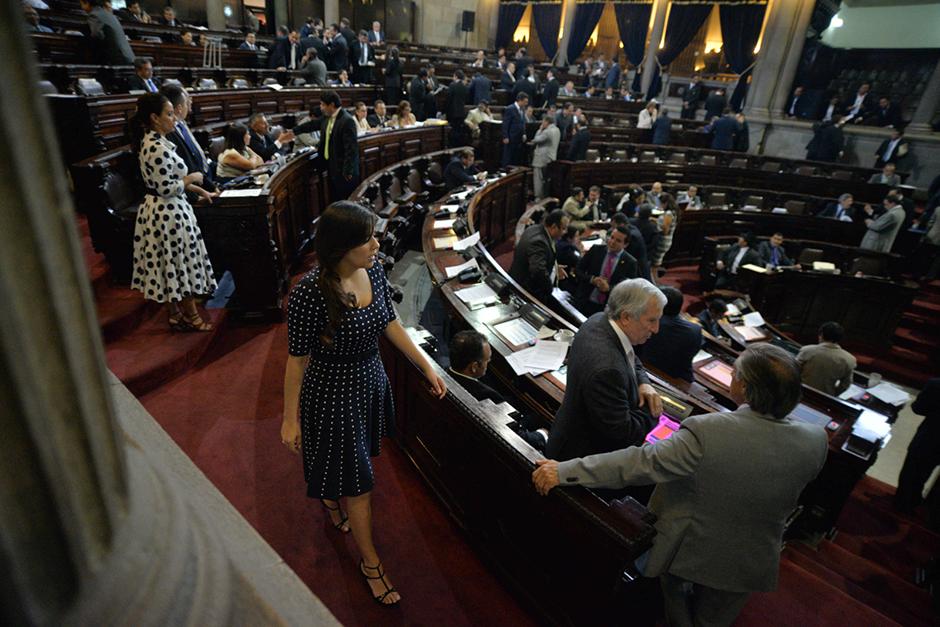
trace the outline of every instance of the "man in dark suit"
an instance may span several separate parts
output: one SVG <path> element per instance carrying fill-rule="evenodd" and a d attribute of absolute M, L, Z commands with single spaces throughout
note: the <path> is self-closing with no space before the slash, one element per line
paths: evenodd
<path fill-rule="evenodd" d="M 794 90 L 784 110 L 785 116 L 795 118 L 809 118 L 808 98 L 804 94 L 804 86 L 797 86 Z"/>
<path fill-rule="evenodd" d="M 373 45 L 385 43 L 386 39 L 384 31 L 382 31 L 380 22 L 374 21 L 372 24 L 372 29 L 368 33 L 368 41 Z"/>
<path fill-rule="evenodd" d="M 637 353 L 646 365 L 657 369 L 668 376 L 686 381 L 691 384 L 693 380 L 692 359 L 702 346 L 702 330 L 700 326 L 684 319 L 680 316 L 683 303 L 683 294 L 675 287 L 663 286 L 661 290 L 666 297 L 666 303 L 660 323 L 659 331 L 637 349 Z"/>
<path fill-rule="evenodd" d="M 323 38 L 322 30 L 316 29 L 301 39 L 301 46 L 304 53 L 306 54 L 308 50 L 312 48 L 316 50 L 318 58 L 325 63 L 326 63 L 329 57 L 329 52 Z"/>
<path fill-rule="evenodd" d="M 248 125 L 249 129 L 250 144 L 249 147 L 265 161 L 270 160 L 275 154 L 279 153 L 286 144 L 293 140 L 293 133 L 290 131 L 283 131 L 276 139 L 270 132 L 270 125 L 264 113 L 256 112 L 250 116 Z"/>
<path fill-rule="evenodd" d="M 888 97 L 882 96 L 879 100 L 878 104 L 869 115 L 865 122 L 867 124 L 883 127 L 891 126 L 896 127 L 901 124 L 901 113 L 899 107 L 893 103 Z"/>
<path fill-rule="evenodd" d="M 537 85 L 530 75 L 530 71 L 526 70 L 517 80 L 512 89 L 511 96 L 514 101 L 519 93 L 526 93 L 529 98 L 530 103 L 534 103 L 537 92 Z"/>
<path fill-rule="evenodd" d="M 357 38 L 356 32 L 352 30 L 350 21 L 348 18 L 342 17 L 339 23 L 339 32 L 343 37 L 350 48 Z"/>
<path fill-rule="evenodd" d="M 854 221 L 854 198 L 851 194 L 845 193 L 840 196 L 837 202 L 831 203 L 821 212 L 816 216 L 820 217 L 837 219 L 843 221 Z"/>
<path fill-rule="evenodd" d="M 545 305 L 550 307 L 553 302 L 552 289 L 558 279 L 563 279 L 556 267 L 556 254 L 555 243 L 567 229 L 569 218 L 563 210 L 557 209 L 548 213 L 541 223 L 529 226 L 523 233 L 516 246 L 509 274 L 517 283 Z"/>
<path fill-rule="evenodd" d="M 628 217 L 623 212 L 617 212 L 611 218 L 611 227 L 620 226 L 624 226 L 628 228 L 630 232 L 630 236 L 625 250 L 637 261 L 640 277 L 649 280 L 651 275 L 647 251 L 642 234 L 637 227 L 630 223 Z"/>
<path fill-rule="evenodd" d="M 529 102 L 529 96 L 524 92 L 520 92 L 516 98 L 515 103 L 504 108 L 502 116 L 501 132 L 503 146 L 501 166 L 524 165 L 525 120 L 525 110 Z"/>
<path fill-rule="evenodd" d="M 611 291 L 604 312 L 595 313 L 580 327 L 571 346 L 568 357 L 568 378 L 563 402 L 556 413 L 545 454 L 552 459 L 563 460 L 606 452 L 641 444 L 663 410 L 660 397 L 650 383 L 642 363 L 635 353 L 635 349 L 659 329 L 659 322 L 666 299 L 656 287 L 644 279 L 630 279 L 620 283 Z"/>
<path fill-rule="evenodd" d="M 686 89 L 682 98 L 683 102 L 681 114 L 681 118 L 686 119 L 694 119 L 695 115 L 701 96 L 701 76 L 697 74 L 693 76 L 691 83 Z"/>
<path fill-rule="evenodd" d="M 606 248 L 596 244 L 584 254 L 577 266 L 578 287 L 575 296 L 575 306 L 587 317 L 603 310 L 611 290 L 623 280 L 639 277 L 638 263 L 625 249 L 630 236 L 627 226 L 619 226 L 610 228 Z"/>
<path fill-rule="evenodd" d="M 374 111 L 373 113 L 368 115 L 367 120 L 370 126 L 374 128 L 384 128 L 389 123 L 390 118 L 387 114 L 386 106 L 384 100 L 376 100 L 373 107 Z"/>
<path fill-rule="evenodd" d="M 835 114 L 830 122 L 822 122 L 815 127 L 814 136 L 807 146 L 807 160 L 834 162 L 838 160 L 843 152 L 845 144 L 844 134 L 842 128 L 842 118 L 841 114 Z"/>
<path fill-rule="evenodd" d="M 349 43 L 344 36 L 340 33 L 339 28 L 336 24 L 332 24 L 326 31 L 327 60 L 329 69 L 337 72 L 344 69 L 348 69 L 349 65 L 348 57 Z"/>
<path fill-rule="evenodd" d="M 665 107 L 661 107 L 657 118 L 652 125 L 652 144 L 657 145 L 669 145 L 671 141 L 671 128 L 672 122 L 668 115 L 668 111 Z"/>
<path fill-rule="evenodd" d="M 703 330 L 708 333 L 717 338 L 722 337 L 722 333 L 720 325 L 720 321 L 725 318 L 727 311 L 727 304 L 722 298 L 713 298 L 708 302 L 707 307 L 698 314 L 697 318 Z"/>
<path fill-rule="evenodd" d="M 556 113 L 555 120 L 555 124 L 558 128 L 561 136 L 561 141 L 566 141 L 570 136 L 574 121 L 574 104 L 569 101 L 564 103 L 561 109 Z"/>
<path fill-rule="evenodd" d="M 320 96 L 321 117 L 294 127 L 293 132 L 296 135 L 320 130 L 319 155 L 326 162 L 330 192 L 330 202 L 346 199 L 358 185 L 360 174 L 356 124 L 352 117 L 343 109 L 339 95 L 334 91 L 327 91 Z"/>
<path fill-rule="evenodd" d="M 567 160 L 572 161 L 582 161 L 586 159 L 586 154 L 590 144 L 591 136 L 588 126 L 587 118 L 582 116 L 576 118 L 573 128 L 573 132 L 568 149 Z"/>
<path fill-rule="evenodd" d="M 483 101 L 489 102 L 491 98 L 492 83 L 490 79 L 476 71 L 471 81 L 469 88 L 469 103 L 475 105 Z"/>
<path fill-rule="evenodd" d="M 256 43 L 256 36 L 254 32 L 248 32 L 245 36 L 244 41 L 239 45 L 238 49 L 242 50 L 257 51 L 258 47 Z"/>
<path fill-rule="evenodd" d="M 705 120 L 711 122 L 714 117 L 721 116 L 725 111 L 727 107 L 727 101 L 723 89 L 712 89 L 706 99 L 705 106 Z"/>
<path fill-rule="evenodd" d="M 478 172 L 474 164 L 475 156 L 472 148 L 465 148 L 449 162 L 444 172 L 444 180 L 446 189 L 450 190 L 462 185 L 472 183 L 476 181 L 478 177 Z"/>
<path fill-rule="evenodd" d="M 80 0 L 80 6 L 87 14 L 87 21 L 89 28 L 89 35 L 95 43 L 95 56 L 98 62 L 105 65 L 129 65 L 133 63 L 135 56 L 120 23 L 110 10 L 105 8 L 105 0 Z"/>
<path fill-rule="evenodd" d="M 152 64 L 149 58 L 138 57 L 134 59 L 134 66 L 135 72 L 128 80 L 128 87 L 129 91 L 144 91 L 154 93 L 160 90 L 160 80 L 154 77 Z"/>
<path fill-rule="evenodd" d="M 301 68 L 303 56 L 302 48 L 299 41 L 299 34 L 295 31 L 287 31 L 286 27 L 279 27 L 279 35 L 269 56 L 269 67 L 275 69 L 285 69 L 292 70 Z M 286 33 L 286 38 L 282 35 Z"/>
<path fill-rule="evenodd" d="M 175 9 L 171 6 L 168 5 L 163 8 L 162 16 L 156 21 L 160 24 L 172 27 L 179 27 L 183 25 L 176 19 Z"/>
<path fill-rule="evenodd" d="M 717 274 L 716 289 L 734 289 L 739 271 L 742 266 L 750 264 L 763 267 L 763 262 L 755 247 L 755 238 L 750 232 L 739 235 L 737 242 L 728 249 L 722 257 L 716 263 Z"/>
<path fill-rule="evenodd" d="M 506 69 L 502 73 L 500 81 L 500 89 L 511 91 L 516 83 L 516 65 L 511 61 L 507 63 Z"/>
<path fill-rule="evenodd" d="M 556 102 L 559 90 L 559 84 L 552 68 L 546 71 L 546 80 L 544 84 L 542 93 L 543 101 L 542 106 L 547 107 L 556 104 Z"/>
<path fill-rule="evenodd" d="M 373 83 L 373 70 L 375 63 L 375 53 L 373 47 L 369 44 L 366 30 L 360 30 L 358 37 L 352 44 L 350 48 L 350 52 L 352 67 L 352 79 L 354 83 L 363 84 L 369 84 Z"/>
<path fill-rule="evenodd" d="M 894 499 L 894 505 L 901 512 L 911 514 L 921 501 L 921 494 L 925 484 L 933 471 L 940 462 L 940 378 L 935 377 L 928 380 L 925 386 L 911 405 L 911 409 L 914 413 L 925 416 L 908 447 L 907 452 L 898 480 L 898 485 Z M 937 499 L 940 487 L 934 486 L 928 498 L 928 509 L 931 516 L 935 513 L 935 504 L 930 502 Z"/>
<path fill-rule="evenodd" d="M 174 144 L 177 153 L 183 160 L 187 168 L 187 174 L 198 172 L 203 173 L 203 182 L 197 186 L 190 186 L 186 193 L 191 202 L 202 199 L 211 203 L 216 187 L 212 179 L 214 174 L 209 164 L 209 160 L 193 135 L 185 121 L 190 112 L 191 98 L 185 88 L 175 84 L 163 85 L 160 91 L 171 102 L 177 122 L 173 131 L 166 134 L 166 138 Z"/>
<path fill-rule="evenodd" d="M 764 265 L 769 269 L 775 269 L 781 267 L 789 267 L 794 265 L 794 261 L 788 257 L 783 246 L 784 240 L 783 233 L 775 232 L 768 241 L 761 242 L 758 248 L 758 253 L 763 261 Z"/>
<path fill-rule="evenodd" d="M 909 144 L 904 137 L 904 129 L 895 127 L 892 131 L 891 137 L 883 141 L 876 152 L 876 160 L 873 167 L 878 168 L 883 168 L 885 164 L 890 163 L 897 165 L 903 162 L 909 153 Z"/>
<path fill-rule="evenodd" d="M 870 115 L 875 105 L 873 96 L 870 91 L 871 87 L 870 83 L 863 83 L 859 88 L 857 92 L 851 99 L 844 102 L 842 108 L 845 114 L 845 120 L 856 124 L 861 123 Z"/>
<path fill-rule="evenodd" d="M 423 66 L 411 81 L 408 90 L 408 98 L 412 111 L 417 121 L 423 121 L 426 119 L 425 112 L 425 105 L 427 98 L 427 69 Z"/>
<path fill-rule="evenodd" d="M 707 125 L 702 131 L 713 134 L 710 148 L 716 150 L 732 150 L 734 147 L 735 138 L 741 130 L 741 126 L 734 116 L 726 108 L 726 113 Z"/>
<path fill-rule="evenodd" d="M 468 98 L 468 88 L 466 84 L 466 77 L 462 69 L 456 69 L 452 81 L 446 89 L 444 112 L 450 128 L 449 142 L 451 146 L 459 146 L 468 144 L 468 128 L 462 123 L 466 116 L 465 108 Z"/>

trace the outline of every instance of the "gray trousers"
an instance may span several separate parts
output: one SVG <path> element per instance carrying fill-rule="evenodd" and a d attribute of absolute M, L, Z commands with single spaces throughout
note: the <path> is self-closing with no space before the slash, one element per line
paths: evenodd
<path fill-rule="evenodd" d="M 548 196 L 545 183 L 545 167 L 533 167 L 533 183 L 535 199 L 539 200 Z"/>
<path fill-rule="evenodd" d="M 663 592 L 666 618 L 670 627 L 726 627 L 732 624 L 746 603 L 750 593 L 725 591 L 694 583 L 664 572 L 660 577 L 661 587 Z"/>

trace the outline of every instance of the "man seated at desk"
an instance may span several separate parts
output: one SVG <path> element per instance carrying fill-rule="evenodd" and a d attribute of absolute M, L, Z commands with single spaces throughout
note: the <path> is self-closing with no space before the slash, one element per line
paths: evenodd
<path fill-rule="evenodd" d="M 836 396 L 848 389 L 852 382 L 854 370 L 857 364 L 856 358 L 850 353 L 842 348 L 839 343 L 845 334 L 841 324 L 831 321 L 821 324 L 818 333 L 818 344 L 802 346 L 796 358 L 802 369 L 802 382 L 828 394 Z"/>
<path fill-rule="evenodd" d="M 650 280 L 651 276 L 647 250 L 642 234 L 637 227 L 630 223 L 626 215 L 619 212 L 611 216 L 611 228 L 618 226 L 624 226 L 629 229 L 630 236 L 625 250 L 637 261 L 639 274 L 640 277 Z"/>
<path fill-rule="evenodd" d="M 758 248 L 758 252 L 764 264 L 767 269 L 774 269 L 793 266 L 794 262 L 787 255 L 783 246 L 784 238 L 783 233 L 777 232 L 772 235 L 769 241 L 762 242 Z"/>
<path fill-rule="evenodd" d="M 544 217 L 542 223 L 527 227 L 516 246 L 509 274 L 517 283 L 545 305 L 551 307 L 553 302 L 552 289 L 558 280 L 566 278 L 568 274 L 558 270 L 556 262 L 556 242 L 567 229 L 569 221 L 568 217 L 563 210 L 553 210 Z"/>
<path fill-rule="evenodd" d="M 647 365 L 655 368 L 672 378 L 681 379 L 691 384 L 693 380 L 692 359 L 702 346 L 702 331 L 700 326 L 683 319 L 680 315 L 683 303 L 683 295 L 678 289 L 666 286 L 660 288 L 667 299 L 659 325 L 659 331 L 646 342 L 637 348 L 637 353 Z"/>
<path fill-rule="evenodd" d="M 611 290 L 622 281 L 640 276 L 637 261 L 625 249 L 630 238 L 630 230 L 625 226 L 617 226 L 610 229 L 606 247 L 595 245 L 588 250 L 577 265 L 578 287 L 575 302 L 576 308 L 587 317 L 603 310 Z"/>
<path fill-rule="evenodd" d="M 722 257 L 716 261 L 717 275 L 715 289 L 732 289 L 736 288 L 737 277 L 741 266 L 750 264 L 762 267 L 763 263 L 759 254 L 755 249 L 755 237 L 750 233 L 742 233 L 738 238 L 736 243 L 730 247 Z"/>
<path fill-rule="evenodd" d="M 666 298 L 660 290 L 644 279 L 632 279 L 621 282 L 611 290 L 605 310 L 591 316 L 579 329 L 569 350 L 567 383 L 563 401 L 555 416 L 545 453 L 552 459 L 565 460 L 641 444 L 649 431 L 654 427 L 663 407 L 660 397 L 650 383 L 642 363 L 635 353 L 635 348 L 657 332 Z"/>
<path fill-rule="evenodd" d="M 696 316 L 704 331 L 719 339 L 722 335 L 719 323 L 726 316 L 728 307 L 725 301 L 720 298 L 714 298 L 708 302 L 707 307 Z M 702 342 L 704 345 L 704 336 Z"/>
<path fill-rule="evenodd" d="M 817 216 L 819 217 L 836 219 L 841 221 L 850 222 L 854 220 L 854 197 L 848 193 L 840 195 L 837 202 L 831 203 L 821 212 Z"/>
<path fill-rule="evenodd" d="M 270 125 L 264 113 L 256 112 L 249 119 L 250 148 L 265 161 L 269 161 L 275 154 L 281 153 L 284 146 L 293 140 L 293 133 L 289 131 L 282 131 L 276 139 L 270 132 Z"/>
<path fill-rule="evenodd" d="M 901 184 L 901 177 L 896 172 L 896 166 L 894 162 L 884 163 L 882 168 L 882 172 L 873 174 L 869 179 L 869 184 L 879 184 L 886 185 L 890 187 L 895 187 Z"/>
<path fill-rule="evenodd" d="M 474 165 L 475 157 L 474 152 L 472 148 L 467 148 L 460 151 L 458 155 L 451 159 L 444 171 L 444 178 L 446 189 L 450 190 L 465 184 L 471 184 L 485 177 L 485 173 L 479 173 Z"/>
<path fill-rule="evenodd" d="M 777 586 L 783 532 L 805 486 L 818 475 L 827 458 L 828 442 L 824 428 L 789 419 L 801 396 L 799 368 L 792 356 L 781 348 L 765 343 L 750 346 L 736 359 L 730 395 L 739 405 L 736 411 L 690 416 L 670 438 L 651 444 L 568 461 L 540 460 L 532 476 L 537 491 L 544 495 L 557 486 L 582 486 L 596 488 L 619 488 L 657 483 L 648 506 L 657 517 L 655 539 L 641 570 L 646 577 L 659 577 L 669 625 L 731 625 L 753 591 L 773 591 Z"/>
<path fill-rule="evenodd" d="M 496 390 L 479 380 L 485 376 L 492 356 L 492 348 L 483 335 L 475 330 L 464 330 L 454 334 L 448 345 L 450 365 L 448 371 L 463 388 L 479 401 L 488 399 L 497 404 L 508 401 Z M 540 451 L 544 449 L 548 436 L 548 431 L 543 428 L 529 430 L 529 420 L 522 418 L 520 428 L 517 432 L 529 445 Z"/>

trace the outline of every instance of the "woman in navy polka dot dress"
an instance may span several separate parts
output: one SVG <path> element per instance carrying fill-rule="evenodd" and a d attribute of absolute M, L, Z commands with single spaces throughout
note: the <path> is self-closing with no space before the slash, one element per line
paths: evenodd
<path fill-rule="evenodd" d="M 375 484 L 371 457 L 379 455 L 382 437 L 391 431 L 393 416 L 391 388 L 379 355 L 378 340 L 382 334 L 424 371 L 433 393 L 442 398 L 446 392 L 445 383 L 415 346 L 397 319 L 384 271 L 374 258 L 380 246 L 374 236 L 375 214 L 358 204 L 343 201 L 331 204 L 318 221 L 315 244 L 319 266 L 303 278 L 290 294 L 288 309 L 288 360 L 285 375 L 284 416 L 281 429 L 282 442 L 293 451 L 301 451 L 308 496 L 319 499 L 329 511 L 334 527 L 343 532 L 351 531 L 361 554 L 360 568 L 377 602 L 385 606 L 399 603 L 400 597 L 383 570 L 372 539 L 371 492 Z M 339 502 L 342 497 L 348 517 Z"/>
<path fill-rule="evenodd" d="M 177 330 L 209 331 L 213 327 L 199 315 L 194 296 L 213 294 L 216 284 L 210 261 L 192 208 L 185 196 L 186 189 L 211 202 L 212 195 L 200 187 L 203 175 L 199 172 L 188 174 L 185 163 L 176 152 L 174 144 L 164 137 L 176 128 L 173 107 L 164 95 L 156 93 L 142 96 L 138 101 L 137 110 L 131 121 L 132 140 L 139 157 L 140 170 L 146 189 L 146 196 L 139 209 L 135 228 L 132 288 L 141 291 L 147 299 L 167 304 L 170 327 Z"/>

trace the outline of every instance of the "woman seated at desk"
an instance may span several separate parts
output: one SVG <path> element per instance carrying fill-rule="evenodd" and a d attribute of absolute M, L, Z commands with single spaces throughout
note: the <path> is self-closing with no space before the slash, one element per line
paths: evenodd
<path fill-rule="evenodd" d="M 365 103 L 361 101 L 357 101 L 354 106 L 354 117 L 358 136 L 374 130 L 368 121 L 368 109 Z"/>
<path fill-rule="evenodd" d="M 417 121 L 415 116 L 411 111 L 411 106 L 408 100 L 403 100 L 399 103 L 396 114 L 391 119 L 390 126 L 394 128 L 402 128 L 416 125 Z"/>
<path fill-rule="evenodd" d="M 227 131 L 225 138 L 225 150 L 219 155 L 216 174 L 217 181 L 223 182 L 241 176 L 263 164 L 264 160 L 248 146 L 250 140 L 247 127 L 242 124 L 232 124 Z"/>
<path fill-rule="evenodd" d="M 330 85 L 338 87 L 352 87 L 353 85 L 349 79 L 347 70 L 341 70 L 338 75 L 338 77 L 336 80 L 330 81 Z"/>

